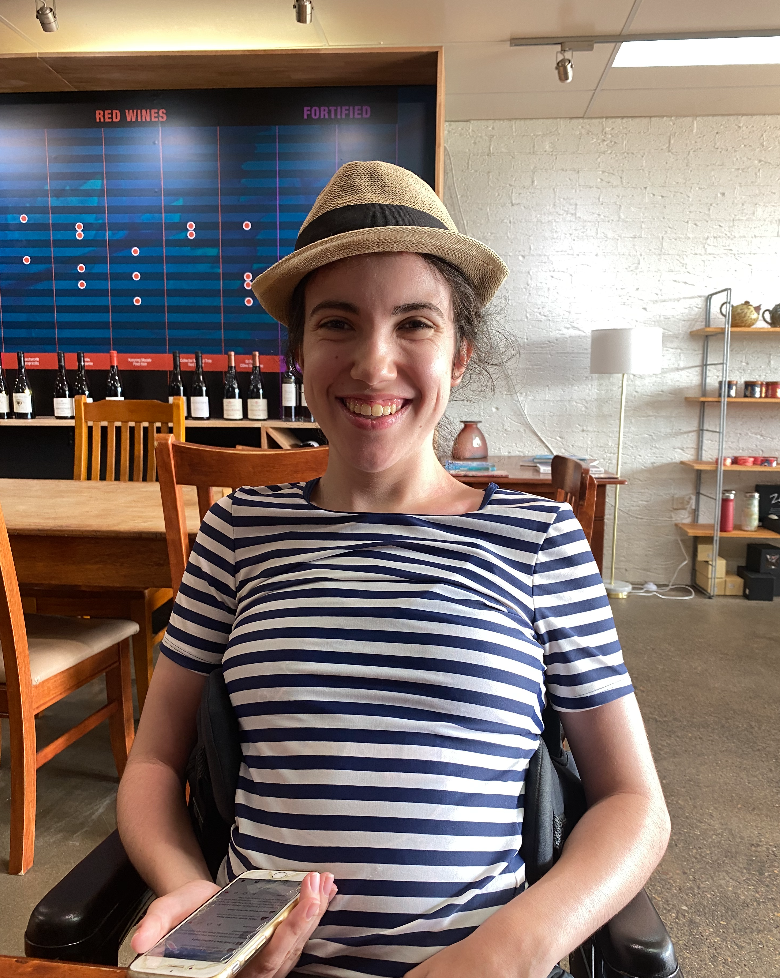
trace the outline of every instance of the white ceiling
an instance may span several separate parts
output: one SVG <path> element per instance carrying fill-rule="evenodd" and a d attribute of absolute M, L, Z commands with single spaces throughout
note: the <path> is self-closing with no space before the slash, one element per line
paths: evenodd
<path fill-rule="evenodd" d="M 510 36 L 767 28 L 780 27 L 780 4 L 775 0 L 621 0 L 367 0 L 314 0 L 315 18 L 311 26 L 296 25 L 290 0 L 58 0 L 59 30 L 51 35 L 42 32 L 34 17 L 35 0 L 2 0 L 0 7 L 0 55 L 106 51 L 245 50 L 250 49 L 358 46 L 445 46 L 446 114 L 449 120 L 516 118 L 734 114 L 780 114 L 780 66 L 723 66 L 699 68 L 610 68 L 614 48 L 603 45 L 574 55 L 574 81 L 567 86 L 559 83 L 554 69 L 555 47 L 509 48 Z"/>

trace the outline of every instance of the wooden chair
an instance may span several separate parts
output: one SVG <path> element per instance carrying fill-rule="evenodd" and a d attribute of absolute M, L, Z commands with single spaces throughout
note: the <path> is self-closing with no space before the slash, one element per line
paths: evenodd
<path fill-rule="evenodd" d="M 0 510 L 0 641 L 0 717 L 9 718 L 11 766 L 10 874 L 22 874 L 32 866 L 34 853 L 36 802 L 36 773 L 38 768 L 104 720 L 108 719 L 111 745 L 118 774 L 123 773 L 134 735 L 130 659 L 130 637 L 138 632 L 137 624 L 131 621 L 31 615 L 24 616 L 18 583 L 5 522 Z M 87 683 L 104 675 L 108 703 L 43 748 L 37 748 L 35 724 L 36 715 Z"/>
<path fill-rule="evenodd" d="M 184 399 L 176 397 L 171 404 L 152 400 L 100 401 L 87 404 L 85 396 L 75 397 L 75 431 L 74 480 L 101 479 L 102 431 L 105 424 L 107 434 L 104 473 L 103 478 L 107 481 L 116 481 L 116 432 L 120 429 L 119 481 L 130 481 L 130 434 L 133 430 L 132 481 L 148 481 L 155 480 L 155 463 L 154 440 L 158 425 L 164 433 L 171 432 L 178 441 L 185 441 L 185 422 Z"/>
<path fill-rule="evenodd" d="M 178 592 L 190 550 L 182 485 L 196 486 L 201 520 L 215 500 L 214 487 L 264 486 L 306 481 L 321 476 L 327 467 L 328 447 L 283 450 L 267 449 L 246 450 L 208 447 L 178 442 L 170 435 L 158 435 L 156 441 L 157 470 L 161 493 L 173 587 Z"/>
<path fill-rule="evenodd" d="M 559 502 L 569 502 L 581 525 L 589 544 L 591 543 L 595 514 L 597 485 L 595 479 L 590 475 L 589 468 L 575 459 L 566 456 L 554 455 L 551 465 L 551 477 L 555 500 Z"/>
<path fill-rule="evenodd" d="M 75 398 L 75 431 L 74 480 L 137 481 L 154 481 L 156 473 L 154 438 L 158 428 L 183 442 L 185 437 L 184 398 L 174 398 L 173 403 L 139 400 L 86 402 L 84 396 Z M 143 709 L 153 666 L 153 649 L 164 633 L 164 628 L 156 631 L 152 624 L 152 614 L 173 598 L 171 589 L 147 589 L 143 591 L 123 591 L 112 589 L 79 592 L 27 586 L 24 598 L 34 599 L 36 610 L 46 614 L 82 615 L 104 618 L 130 618 L 139 625 L 139 633 L 133 651 L 139 709 Z M 107 433 L 103 451 L 103 431 Z M 117 432 L 119 436 L 119 450 L 117 454 Z"/>

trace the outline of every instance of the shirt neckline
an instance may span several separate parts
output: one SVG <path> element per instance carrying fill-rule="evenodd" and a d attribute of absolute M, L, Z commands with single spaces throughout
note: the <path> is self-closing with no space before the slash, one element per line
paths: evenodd
<path fill-rule="evenodd" d="M 466 516 L 483 511 L 490 502 L 495 491 L 499 488 L 497 484 L 490 482 L 485 489 L 482 501 L 477 510 L 473 510 L 463 514 L 434 514 L 394 513 L 382 512 L 378 513 L 338 511 L 324 509 L 311 502 L 311 495 L 315 486 L 319 481 L 319 477 L 305 483 L 302 492 L 303 499 L 307 506 L 318 512 L 334 515 L 351 516 L 404 517 L 411 517 L 419 519 L 436 518 L 447 516 Z"/>

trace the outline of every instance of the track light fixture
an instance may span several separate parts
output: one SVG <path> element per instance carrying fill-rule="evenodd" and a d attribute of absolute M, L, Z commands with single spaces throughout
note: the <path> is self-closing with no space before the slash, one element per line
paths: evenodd
<path fill-rule="evenodd" d="M 52 6 L 50 6 L 43 0 L 36 0 L 36 16 L 44 32 L 54 32 L 58 30 L 58 22 L 56 12 L 56 2 L 52 1 Z"/>
<path fill-rule="evenodd" d="M 293 8 L 295 12 L 296 22 L 300 24 L 310 24 L 312 21 L 313 5 L 312 0 L 294 0 Z"/>
<path fill-rule="evenodd" d="M 567 50 L 564 44 L 562 44 L 556 63 L 556 67 L 558 78 L 561 83 L 568 83 L 572 81 L 573 75 L 573 63 L 571 58 L 567 57 Z"/>

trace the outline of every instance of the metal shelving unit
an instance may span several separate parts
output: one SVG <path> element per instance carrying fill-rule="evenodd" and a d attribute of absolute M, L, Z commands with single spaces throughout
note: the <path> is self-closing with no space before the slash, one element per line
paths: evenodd
<path fill-rule="evenodd" d="M 696 471 L 694 523 L 678 523 L 677 526 L 693 540 L 693 559 L 691 569 L 691 586 L 698 588 L 695 572 L 699 538 L 711 538 L 713 558 L 717 558 L 721 536 L 758 539 L 776 539 L 778 535 L 762 528 L 755 531 L 746 531 L 739 529 L 726 533 L 720 532 L 720 521 L 724 468 L 747 470 L 747 466 L 724 466 L 727 411 L 727 403 L 765 407 L 780 406 L 780 400 L 759 400 L 739 398 L 728 398 L 726 394 L 732 333 L 771 334 L 774 330 L 754 327 L 732 330 L 731 323 L 732 298 L 730 287 L 710 294 L 706 298 L 704 328 L 691 331 L 691 335 L 703 337 L 703 353 L 700 396 L 685 399 L 700 402 L 696 461 L 682 462 Z M 714 299 L 722 296 L 727 307 L 724 327 L 712 326 L 712 310 Z M 713 524 L 700 523 L 702 498 L 712 499 L 714 508 Z M 715 367 L 720 368 L 721 396 L 713 396 L 707 391 Z M 714 497 L 702 489 L 704 472 L 716 472 Z M 717 580 L 717 561 L 712 559 L 709 591 L 702 592 L 714 599 Z M 711 454 L 705 456 L 705 444 L 708 433 L 717 436 L 717 449 L 714 462 Z M 716 428 L 707 427 L 707 409 L 709 404 L 718 404 Z M 710 345 L 713 339 L 722 339 L 722 355 L 720 360 L 714 360 Z"/>

